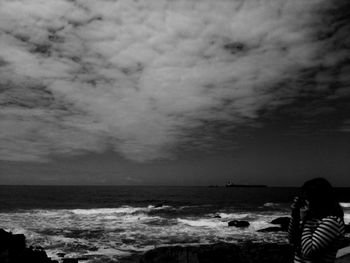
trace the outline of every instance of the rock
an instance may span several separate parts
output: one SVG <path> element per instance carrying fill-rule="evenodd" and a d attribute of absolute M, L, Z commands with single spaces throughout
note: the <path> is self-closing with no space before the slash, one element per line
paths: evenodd
<path fill-rule="evenodd" d="M 9 248 L 9 245 L 11 241 L 11 238 L 12 234 L 5 231 L 6 230 L 0 229 L 0 252 L 4 250 Z"/>
<path fill-rule="evenodd" d="M 78 263 L 78 259 L 72 258 L 64 258 L 62 261 L 62 263 Z"/>
<path fill-rule="evenodd" d="M 241 227 L 247 227 L 251 224 L 247 221 L 235 220 L 228 222 L 228 226 Z"/>
<path fill-rule="evenodd" d="M 16 235 L 12 235 L 11 243 L 10 245 L 18 251 L 23 251 L 26 247 L 26 240 L 24 235 L 22 234 L 14 234 Z"/>
<path fill-rule="evenodd" d="M 346 254 L 348 255 L 345 255 L 341 257 L 336 259 L 335 262 L 336 263 L 349 263 L 350 261 L 350 254 Z"/>
<path fill-rule="evenodd" d="M 275 219 L 270 222 L 272 224 L 277 224 L 283 226 L 281 227 L 285 226 L 288 226 L 290 221 L 290 217 L 279 217 Z"/>
<path fill-rule="evenodd" d="M 280 227 L 269 227 L 262 229 L 256 231 L 258 232 L 272 232 L 287 231 L 288 229 L 290 218 L 288 217 L 278 217 L 270 222 L 271 224 L 280 225 Z"/>
<path fill-rule="evenodd" d="M 259 232 L 276 232 L 285 231 L 285 229 L 280 227 L 269 227 L 262 229 L 256 231 Z"/>
<path fill-rule="evenodd" d="M 264 263 L 291 263 L 293 260 L 293 251 L 292 247 L 286 244 L 267 244 L 245 243 L 240 245 L 224 243 L 217 243 L 219 244 L 206 245 L 190 246 L 160 247 L 146 252 L 140 259 L 140 263 L 206 263 L 220 262 L 221 263 L 257 263 L 255 262 Z"/>
<path fill-rule="evenodd" d="M 221 218 L 221 216 L 220 215 L 217 215 L 213 216 L 213 218 Z"/>
<path fill-rule="evenodd" d="M 346 233 L 350 233 L 350 224 L 346 224 L 348 225 L 345 225 L 345 231 Z"/>
<path fill-rule="evenodd" d="M 350 237 L 344 237 L 340 240 L 340 244 L 339 246 L 340 248 L 349 247 L 350 245 Z"/>
<path fill-rule="evenodd" d="M 237 258 L 241 257 L 238 246 L 233 244 L 218 244 L 214 245 L 191 246 L 185 247 L 180 246 L 170 247 L 160 247 L 149 251 L 144 254 L 140 259 L 140 263 L 180 263 L 219 262 L 223 263 L 228 262 L 233 262 L 234 256 Z"/>
<path fill-rule="evenodd" d="M 31 247 L 29 248 L 26 247 L 26 240 L 24 235 L 20 234 L 13 234 L 2 229 L 0 229 L 0 263 L 25 263 L 29 262 L 42 263 L 59 263 L 56 261 L 54 261 L 49 258 L 44 250 L 40 249 L 40 250 L 35 249 Z"/>
<path fill-rule="evenodd" d="M 125 244 L 135 244 L 136 242 L 136 240 L 131 238 L 124 238 L 120 240 Z"/>

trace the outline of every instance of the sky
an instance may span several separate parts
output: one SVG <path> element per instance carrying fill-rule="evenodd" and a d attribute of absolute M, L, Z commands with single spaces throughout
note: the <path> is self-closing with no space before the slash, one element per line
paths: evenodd
<path fill-rule="evenodd" d="M 273 185 L 299 185 L 308 179 L 320 176 L 327 177 L 335 186 L 350 186 L 350 19 L 350 3 L 346 0 L 329 1 L 325 0 L 151 0 L 0 0 L 0 184 L 70 184 L 185 185 L 223 185 L 229 180 L 239 183 L 255 183 Z"/>

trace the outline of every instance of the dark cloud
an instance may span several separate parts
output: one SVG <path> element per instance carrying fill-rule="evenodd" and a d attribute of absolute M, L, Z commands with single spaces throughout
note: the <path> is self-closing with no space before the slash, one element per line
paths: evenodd
<path fill-rule="evenodd" d="M 257 128 L 283 126 L 285 132 L 305 134 L 313 129 L 346 131 L 349 108 L 350 85 L 349 46 L 350 41 L 349 4 L 345 1 L 330 2 L 323 0 L 297 1 L 158 1 L 150 3 L 145 1 L 49 1 L 1 1 L 0 6 L 0 103 L 1 107 L 0 158 L 4 160 L 45 160 L 53 155 L 72 155 L 90 152 L 101 152 L 112 149 L 126 158 L 141 162 L 174 157 L 178 149 L 190 151 L 194 149 L 210 151 L 226 148 L 236 150 L 243 133 L 253 134 Z"/>

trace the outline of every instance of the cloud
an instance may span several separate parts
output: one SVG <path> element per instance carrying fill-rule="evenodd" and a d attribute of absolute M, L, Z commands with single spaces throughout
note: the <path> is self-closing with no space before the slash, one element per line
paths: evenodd
<path fill-rule="evenodd" d="M 173 157 L 174 149 L 180 145 L 200 144 L 193 136 L 193 131 L 197 131 L 209 123 L 227 123 L 230 128 L 246 123 L 254 123 L 262 109 L 274 108 L 292 101 L 303 93 L 300 85 L 281 85 L 281 83 L 298 83 L 302 77 L 299 72 L 324 66 L 325 70 L 337 66 L 339 80 L 342 84 L 334 96 L 348 96 L 348 68 L 344 63 L 347 57 L 346 46 L 337 43 L 349 43 L 347 26 L 331 16 L 332 7 L 325 0 L 295 1 L 211 1 L 207 0 L 195 1 L 146 0 L 134 1 L 53 0 L 11 1 L 0 1 L 0 99 L 1 107 L 0 158 L 4 160 L 20 160 L 43 161 L 55 154 L 73 155 L 88 152 L 101 152 L 112 149 L 126 158 L 140 162 Z M 311 77 L 319 82 L 315 87 L 328 90 L 334 79 L 334 73 L 330 73 L 330 78 L 315 74 Z M 324 24 L 322 18 L 329 18 L 328 25 Z"/>

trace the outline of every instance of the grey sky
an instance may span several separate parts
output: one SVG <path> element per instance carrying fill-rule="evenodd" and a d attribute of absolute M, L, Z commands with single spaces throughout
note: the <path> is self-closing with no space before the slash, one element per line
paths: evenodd
<path fill-rule="evenodd" d="M 298 184 L 306 178 L 317 175 L 331 176 L 336 184 L 349 183 L 350 164 L 345 163 L 349 156 L 350 122 L 350 105 L 349 20 L 345 12 L 350 9 L 347 1 L 330 2 L 325 0 L 249 1 L 204 0 L 196 1 L 97 1 L 79 0 L 75 1 L 53 0 L 12 1 L 0 0 L 0 183 L 79 184 L 221 184 L 232 177 L 246 183 Z"/>

